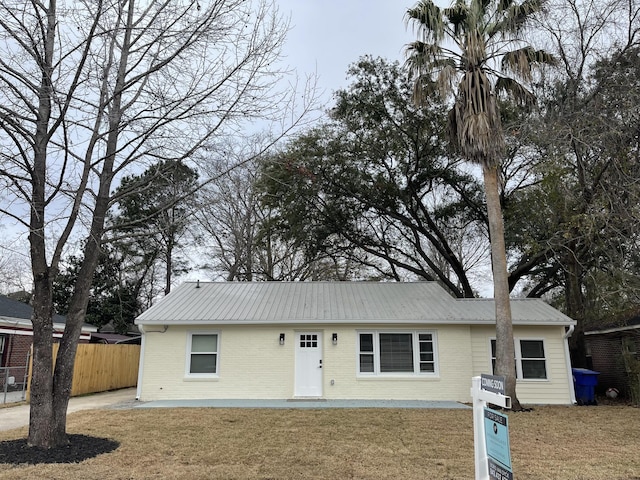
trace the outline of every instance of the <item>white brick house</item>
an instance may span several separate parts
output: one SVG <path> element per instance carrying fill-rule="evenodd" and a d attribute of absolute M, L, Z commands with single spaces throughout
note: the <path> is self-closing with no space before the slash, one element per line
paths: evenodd
<path fill-rule="evenodd" d="M 288 399 L 302 397 L 334 399 L 452 400 L 468 403 L 472 376 L 492 372 L 495 338 L 494 301 L 481 299 L 454 299 L 436 283 L 308 282 L 211 283 L 189 282 L 181 285 L 137 318 L 136 323 L 143 334 L 137 398 L 144 401 L 166 399 Z M 512 299 L 516 354 L 517 390 L 520 402 L 542 404 L 572 404 L 574 396 L 567 341 L 575 322 L 539 299 Z"/>

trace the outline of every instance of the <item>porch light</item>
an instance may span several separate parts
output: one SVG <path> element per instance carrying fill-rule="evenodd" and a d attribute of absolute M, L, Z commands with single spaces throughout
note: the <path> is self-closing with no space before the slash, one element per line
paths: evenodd
<path fill-rule="evenodd" d="M 285 333 L 280 333 L 279 338 L 279 343 L 280 345 L 284 345 L 285 341 Z"/>
<path fill-rule="evenodd" d="M 338 341 L 338 337 L 337 333 L 333 333 L 332 336 L 332 341 L 333 345 L 337 345 Z"/>

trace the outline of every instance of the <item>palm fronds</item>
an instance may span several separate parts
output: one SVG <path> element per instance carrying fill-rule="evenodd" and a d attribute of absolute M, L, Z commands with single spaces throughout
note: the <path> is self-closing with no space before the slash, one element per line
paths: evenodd
<path fill-rule="evenodd" d="M 406 14 L 406 23 L 416 25 L 423 37 L 424 42 L 437 44 L 441 42 L 444 37 L 444 25 L 441 9 L 430 0 L 422 0 L 413 8 L 408 10 Z"/>
<path fill-rule="evenodd" d="M 536 50 L 529 46 L 507 52 L 502 56 L 502 69 L 507 72 L 511 72 L 515 75 L 529 82 L 532 80 L 531 74 L 532 66 L 545 64 L 553 66 L 556 62 L 554 56 L 543 50 Z"/>
<path fill-rule="evenodd" d="M 504 148 L 504 144 L 496 102 L 497 94 L 505 94 L 521 105 L 532 106 L 536 98 L 527 86 L 533 80 L 532 69 L 543 64 L 555 64 L 555 59 L 549 53 L 528 46 L 511 50 L 505 49 L 511 39 L 521 44 L 521 38 L 515 38 L 514 33 L 519 32 L 533 15 L 542 9 L 547 0 L 457 0 L 448 8 L 440 9 L 430 0 L 420 0 L 418 4 L 407 12 L 407 19 L 414 21 L 423 38 L 408 45 L 406 66 L 415 79 L 414 100 L 419 104 L 424 103 L 424 86 L 436 84 L 442 94 L 456 93 L 455 105 L 450 118 L 450 131 L 459 145 L 461 152 L 471 160 L 491 164 L 498 162 Z M 446 39 L 456 45 L 457 49 L 446 49 Z M 494 59 L 500 60 L 499 70 L 495 70 Z M 491 77 L 496 82 L 492 86 Z"/>

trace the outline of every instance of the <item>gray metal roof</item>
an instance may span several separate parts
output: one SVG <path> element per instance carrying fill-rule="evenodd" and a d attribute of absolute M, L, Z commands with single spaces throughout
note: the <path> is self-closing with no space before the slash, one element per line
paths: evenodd
<path fill-rule="evenodd" d="M 494 305 L 493 300 L 457 300 L 435 282 L 396 283 L 390 282 L 187 282 L 176 288 L 168 295 L 137 317 L 135 324 L 217 324 L 354 323 L 403 323 L 488 324 L 495 323 Z M 534 299 L 512 300 L 513 324 L 560 325 L 570 325 L 576 322 L 540 300 Z"/>

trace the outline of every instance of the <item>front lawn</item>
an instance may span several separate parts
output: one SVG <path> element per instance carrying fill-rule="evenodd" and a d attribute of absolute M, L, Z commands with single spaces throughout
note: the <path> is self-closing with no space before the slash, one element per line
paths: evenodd
<path fill-rule="evenodd" d="M 472 410 L 339 409 L 309 410 L 220 409 L 149 409 L 84 411 L 69 415 L 68 433 L 111 439 L 121 444 L 115 451 L 74 464 L 0 465 L 0 479 L 30 478 L 63 479 L 276 479 L 474 479 Z M 532 412 L 508 413 L 514 476 L 517 480 L 567 479 L 596 480 L 601 479 L 640 480 L 640 409 L 615 406 L 589 407 L 536 407 Z M 0 442 L 27 436 L 24 428 L 0 433 Z"/>

